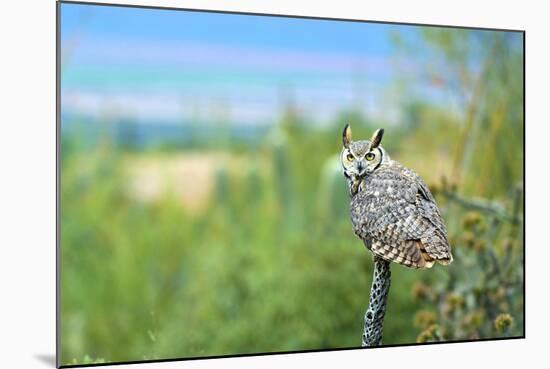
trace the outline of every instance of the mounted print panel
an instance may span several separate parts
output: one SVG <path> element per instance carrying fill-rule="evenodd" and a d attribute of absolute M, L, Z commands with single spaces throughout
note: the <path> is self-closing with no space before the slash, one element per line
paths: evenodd
<path fill-rule="evenodd" d="M 300 17 L 62 2 L 58 4 L 58 133 L 59 139 L 58 366 L 327 350 L 524 337 L 524 32 Z"/>

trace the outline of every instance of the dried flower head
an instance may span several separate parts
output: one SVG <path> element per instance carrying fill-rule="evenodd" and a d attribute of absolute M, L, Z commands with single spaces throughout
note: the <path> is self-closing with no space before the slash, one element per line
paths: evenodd
<path fill-rule="evenodd" d="M 474 233 L 470 231 L 466 231 L 463 235 L 463 242 L 469 247 L 473 247 L 475 241 L 475 237 Z"/>
<path fill-rule="evenodd" d="M 502 247 L 505 251 L 507 251 L 512 248 L 513 248 L 513 240 L 509 238 L 504 238 L 501 243 Z"/>
<path fill-rule="evenodd" d="M 513 318 L 510 314 L 506 313 L 501 313 L 503 314 L 498 315 L 495 320 L 494 322 L 497 332 L 502 333 L 506 331 L 513 323 L 514 322 Z"/>
<path fill-rule="evenodd" d="M 414 319 L 414 325 L 420 328 L 426 329 L 427 328 L 435 324 L 437 320 L 437 318 L 436 314 L 430 311 L 425 310 L 421 310 L 416 313 Z"/>
<path fill-rule="evenodd" d="M 510 308 L 508 303 L 505 301 L 503 301 L 499 303 L 498 306 L 501 311 L 509 311 Z"/>
<path fill-rule="evenodd" d="M 482 239 L 477 239 L 479 240 L 476 240 L 473 246 L 474 250 L 478 252 L 482 252 L 484 249 L 485 251 L 486 241 Z"/>
<path fill-rule="evenodd" d="M 461 325 L 465 328 L 474 329 L 474 330 L 478 328 L 482 325 L 485 318 L 485 314 L 483 310 L 476 310 L 465 315 L 462 320 Z"/>
<path fill-rule="evenodd" d="M 465 214 L 462 220 L 463 227 L 466 229 L 471 229 L 477 225 L 482 221 L 482 218 L 479 212 L 472 211 Z"/>
<path fill-rule="evenodd" d="M 420 333 L 417 338 L 417 343 L 424 343 L 437 338 L 438 325 L 437 324 L 433 324 L 427 328 Z"/>
<path fill-rule="evenodd" d="M 413 286 L 412 291 L 413 296 L 415 299 L 424 300 L 429 298 L 431 294 L 431 288 L 427 285 L 421 282 L 418 282 Z"/>
<path fill-rule="evenodd" d="M 506 288 L 502 286 L 500 286 L 495 290 L 494 295 L 495 300 L 499 301 L 500 302 L 504 301 L 506 296 Z"/>
<path fill-rule="evenodd" d="M 459 294 L 454 292 L 447 295 L 447 302 L 452 308 L 459 309 L 463 307 L 465 302 L 463 297 Z"/>

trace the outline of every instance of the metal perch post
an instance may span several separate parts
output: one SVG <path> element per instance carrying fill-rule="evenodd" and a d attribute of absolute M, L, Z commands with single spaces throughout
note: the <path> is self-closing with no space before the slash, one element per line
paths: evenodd
<path fill-rule="evenodd" d="M 390 288 L 391 278 L 390 263 L 378 257 L 374 257 L 374 268 L 373 279 L 370 293 L 369 306 L 365 314 L 364 321 L 364 329 L 362 339 L 362 346 L 365 347 L 377 346 L 381 345 L 382 341 L 383 323 L 386 310 L 387 296 Z"/>

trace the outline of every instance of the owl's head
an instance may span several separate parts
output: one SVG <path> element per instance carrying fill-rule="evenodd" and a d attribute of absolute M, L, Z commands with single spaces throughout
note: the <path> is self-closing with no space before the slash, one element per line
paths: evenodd
<path fill-rule="evenodd" d="M 345 176 L 350 180 L 355 181 L 362 178 L 375 171 L 381 165 L 389 160 L 389 157 L 380 144 L 384 133 L 384 129 L 379 129 L 374 132 L 370 140 L 352 141 L 352 134 L 350 125 L 348 123 L 343 130 L 343 149 L 341 155 L 341 162 Z"/>

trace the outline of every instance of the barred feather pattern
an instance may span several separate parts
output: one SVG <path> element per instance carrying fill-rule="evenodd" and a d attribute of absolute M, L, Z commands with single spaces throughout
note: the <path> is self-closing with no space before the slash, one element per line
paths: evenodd
<path fill-rule="evenodd" d="M 447 237 L 447 231 L 436 202 L 422 178 L 412 170 L 403 166 L 394 160 L 390 160 L 385 162 L 377 169 L 363 178 L 351 200 L 351 217 L 355 234 L 364 241 L 367 248 L 372 251 L 374 255 L 387 261 L 394 262 L 413 268 L 429 268 L 436 262 L 446 265 L 452 262 L 451 250 Z"/>

